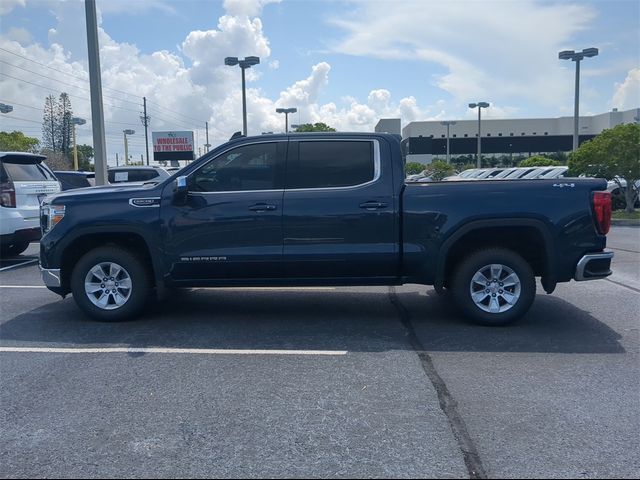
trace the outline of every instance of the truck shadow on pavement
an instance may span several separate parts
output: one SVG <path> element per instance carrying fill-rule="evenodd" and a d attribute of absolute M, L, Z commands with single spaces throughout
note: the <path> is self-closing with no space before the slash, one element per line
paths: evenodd
<path fill-rule="evenodd" d="M 47 304 L 6 321 L 1 325 L 0 338 L 4 346 L 33 346 L 56 347 L 100 346 L 247 349 L 339 350 L 367 352 L 402 350 L 411 350 L 407 330 L 400 320 L 401 314 L 391 301 L 392 294 L 382 289 L 378 292 L 336 291 L 312 291 L 195 290 L 170 295 L 170 299 L 150 305 L 145 314 L 133 321 L 118 323 L 103 323 L 91 321 L 78 310 L 71 298 Z M 403 307 L 416 334 L 426 351 L 479 352 L 617 353 L 625 353 L 619 334 L 589 313 L 557 297 L 538 295 L 530 312 L 515 325 L 499 328 L 477 326 L 467 322 L 447 300 L 440 298 L 429 288 L 416 291 L 394 293 Z"/>

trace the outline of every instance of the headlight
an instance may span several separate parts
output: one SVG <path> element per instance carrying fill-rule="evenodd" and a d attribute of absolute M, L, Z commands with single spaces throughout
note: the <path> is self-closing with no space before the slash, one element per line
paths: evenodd
<path fill-rule="evenodd" d="M 65 214 L 65 206 L 59 205 L 45 205 L 41 207 L 41 227 L 44 234 L 49 231 L 63 219 Z"/>

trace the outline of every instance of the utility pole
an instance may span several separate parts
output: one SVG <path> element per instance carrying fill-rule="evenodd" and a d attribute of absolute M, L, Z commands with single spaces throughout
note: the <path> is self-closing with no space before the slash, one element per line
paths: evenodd
<path fill-rule="evenodd" d="M 93 137 L 95 160 L 95 185 L 103 185 L 107 183 L 106 143 L 104 125 L 104 113 L 102 99 L 102 91 L 100 65 L 96 10 L 96 4 L 95 0 L 85 0 L 85 6 L 89 70 Z"/>
<path fill-rule="evenodd" d="M 205 122 L 206 132 L 206 144 L 204 145 L 206 149 L 206 152 L 208 152 L 210 148 L 211 145 L 209 144 L 208 127 L 208 122 Z"/>
<path fill-rule="evenodd" d="M 143 105 L 144 111 L 142 116 L 140 116 L 142 123 L 145 128 L 145 134 L 146 156 L 146 161 L 147 167 L 149 164 L 149 160 L 148 137 L 148 131 L 147 131 L 150 119 L 151 118 L 147 115 L 146 98 L 147 97 L 143 97 Z"/>

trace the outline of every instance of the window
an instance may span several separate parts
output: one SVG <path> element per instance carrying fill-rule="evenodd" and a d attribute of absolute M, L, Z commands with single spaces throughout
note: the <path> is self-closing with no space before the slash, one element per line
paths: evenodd
<path fill-rule="evenodd" d="M 501 137 L 502 137 L 502 133 L 498 133 L 498 136 Z"/>
<path fill-rule="evenodd" d="M 5 160 L 2 163 L 6 172 L 7 173 L 3 173 L 2 177 L 8 176 L 11 180 L 20 182 L 21 181 L 55 181 L 56 179 L 46 167 L 39 162 L 25 163 L 15 163 Z"/>
<path fill-rule="evenodd" d="M 458 136 L 455 134 L 453 134 L 453 138 L 456 138 Z"/>
<path fill-rule="evenodd" d="M 487 137 L 491 137 L 491 135 L 493 134 L 489 133 L 488 132 Z"/>
<path fill-rule="evenodd" d="M 445 138 L 445 134 L 443 134 L 442 133 L 441 138 Z"/>
<path fill-rule="evenodd" d="M 511 131 L 510 136 L 514 136 L 514 133 L 512 132 Z"/>
<path fill-rule="evenodd" d="M 298 143 L 298 158 L 288 165 L 286 177 L 286 188 L 290 189 L 309 188 L 323 188 L 353 186 L 365 183 L 374 179 L 375 171 L 372 141 L 338 141 L 303 141 Z"/>
<path fill-rule="evenodd" d="M 467 138 L 468 136 L 468 134 L 464 134 L 464 137 Z"/>
<path fill-rule="evenodd" d="M 196 192 L 213 192 L 263 190 L 269 190 L 282 188 L 281 174 L 283 165 L 278 150 L 278 143 L 260 143 L 249 145 L 241 146 L 215 158 L 193 174 L 189 180 L 189 190 Z"/>
<path fill-rule="evenodd" d="M 109 169 L 108 174 L 108 179 L 109 183 L 139 182 L 143 182 L 151 180 L 159 176 L 158 170 L 152 169 L 121 169 L 118 168 L 114 169 Z"/>

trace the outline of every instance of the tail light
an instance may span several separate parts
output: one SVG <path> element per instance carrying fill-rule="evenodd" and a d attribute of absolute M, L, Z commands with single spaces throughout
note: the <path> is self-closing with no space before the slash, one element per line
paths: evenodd
<path fill-rule="evenodd" d="M 593 205 L 598 231 L 605 236 L 609 231 L 611 223 L 612 204 L 611 193 L 601 191 L 599 192 L 594 192 L 593 197 Z"/>
<path fill-rule="evenodd" d="M 5 182 L 0 184 L 0 206 L 12 208 L 16 208 L 16 194 L 13 182 Z"/>

